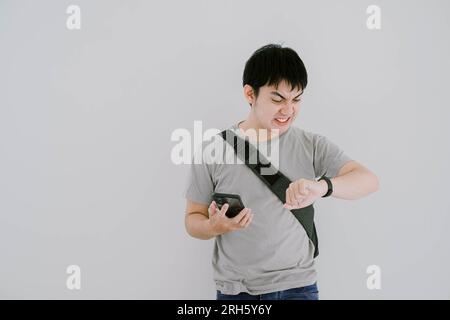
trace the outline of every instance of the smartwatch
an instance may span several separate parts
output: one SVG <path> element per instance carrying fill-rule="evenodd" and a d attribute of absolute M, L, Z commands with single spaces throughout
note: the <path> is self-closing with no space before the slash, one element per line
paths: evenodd
<path fill-rule="evenodd" d="M 322 177 L 318 179 L 318 181 L 325 180 L 328 186 L 328 189 L 326 194 L 321 197 L 327 197 L 331 195 L 333 191 L 333 188 L 330 178 L 325 176 L 324 174 Z"/>

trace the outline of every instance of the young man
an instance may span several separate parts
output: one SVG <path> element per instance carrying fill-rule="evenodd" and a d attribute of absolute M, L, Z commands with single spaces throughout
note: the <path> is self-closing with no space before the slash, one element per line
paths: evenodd
<path fill-rule="evenodd" d="M 279 156 L 278 168 L 291 182 L 286 189 L 286 203 L 282 202 L 257 175 L 244 164 L 213 163 L 203 160 L 201 164 L 192 164 L 185 194 L 187 199 L 185 222 L 187 232 L 193 237 L 201 239 L 216 238 L 212 261 L 217 292 L 217 299 L 318 299 L 318 293 L 314 261 L 317 242 L 312 241 L 302 224 L 298 221 L 291 210 L 307 208 L 320 198 L 327 196 L 343 199 L 358 199 L 378 190 L 378 179 L 372 172 L 345 154 L 338 146 L 322 135 L 306 131 L 292 125 L 299 112 L 301 97 L 307 85 L 307 73 L 303 62 L 294 50 L 271 44 L 258 49 L 246 63 L 243 78 L 244 95 L 250 105 L 250 111 L 246 119 L 232 125 L 229 129 L 242 138 L 247 138 L 254 144 L 266 140 L 276 144 Z M 246 207 L 236 217 L 228 218 L 225 214 L 228 207 L 226 203 L 220 211 L 212 197 L 213 192 L 240 194 Z M 259 133 L 266 129 L 266 138 Z M 270 155 L 261 151 L 271 162 Z"/>

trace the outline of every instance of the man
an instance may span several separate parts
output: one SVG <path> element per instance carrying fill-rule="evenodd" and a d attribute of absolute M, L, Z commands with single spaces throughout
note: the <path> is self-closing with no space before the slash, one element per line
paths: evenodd
<path fill-rule="evenodd" d="M 307 208 L 320 198 L 330 195 L 342 199 L 358 199 L 378 190 L 378 179 L 372 172 L 345 154 L 338 146 L 322 135 L 306 131 L 292 125 L 298 114 L 302 95 L 307 85 L 307 73 L 303 62 L 294 50 L 271 44 L 258 49 L 246 63 L 243 76 L 244 95 L 250 106 L 248 117 L 230 127 L 237 135 L 254 143 L 266 140 L 276 144 L 279 156 L 278 168 L 291 182 L 286 189 L 284 204 L 245 164 L 210 163 L 206 161 L 191 166 L 190 175 L 185 194 L 187 199 L 185 222 L 187 232 L 193 237 L 201 239 L 216 238 L 212 262 L 217 292 L 217 299 L 318 299 L 318 293 L 314 261 L 317 242 L 312 241 L 305 229 L 294 216 L 291 210 Z M 228 207 L 225 203 L 220 210 L 212 199 L 213 192 L 240 194 L 246 207 L 236 217 L 228 218 L 225 214 Z M 269 154 L 260 151 L 271 161 Z M 266 130 L 266 138 L 261 133 Z"/>

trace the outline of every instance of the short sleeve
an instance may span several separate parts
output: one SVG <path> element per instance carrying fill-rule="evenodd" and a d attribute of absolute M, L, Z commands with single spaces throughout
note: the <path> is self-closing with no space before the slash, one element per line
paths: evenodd
<path fill-rule="evenodd" d="M 201 163 L 195 163 L 193 158 L 190 165 L 188 177 L 185 187 L 184 195 L 188 199 L 194 202 L 209 205 L 213 199 L 212 195 L 214 191 L 214 186 L 211 171 L 211 164 L 208 163 L 207 164 L 202 154 L 201 159 L 202 159 Z M 202 148 L 199 148 L 195 153 L 202 153 Z"/>
<path fill-rule="evenodd" d="M 313 144 L 314 148 L 313 155 L 313 164 L 316 177 L 320 177 L 323 175 L 330 177 L 336 177 L 341 167 L 347 162 L 352 160 L 348 155 L 333 142 L 325 136 L 318 134 L 314 134 Z"/>

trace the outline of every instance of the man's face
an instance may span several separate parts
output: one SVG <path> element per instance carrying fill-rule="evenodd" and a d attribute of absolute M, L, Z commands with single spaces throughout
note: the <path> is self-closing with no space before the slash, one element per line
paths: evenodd
<path fill-rule="evenodd" d="M 295 88 L 291 91 L 291 86 L 284 81 L 279 83 L 278 87 L 266 85 L 260 88 L 258 96 L 252 107 L 252 111 L 260 127 L 270 130 L 275 129 L 279 129 L 279 135 L 286 131 L 295 119 L 298 114 L 302 91 L 301 89 Z"/>

